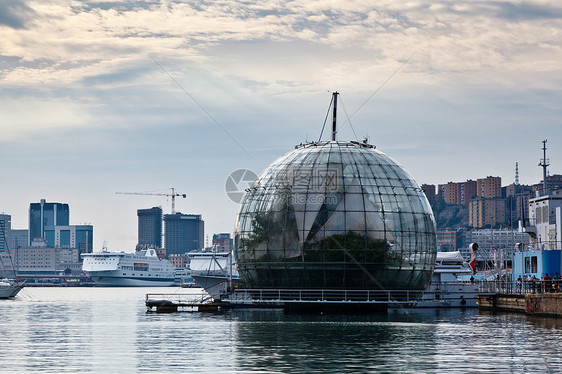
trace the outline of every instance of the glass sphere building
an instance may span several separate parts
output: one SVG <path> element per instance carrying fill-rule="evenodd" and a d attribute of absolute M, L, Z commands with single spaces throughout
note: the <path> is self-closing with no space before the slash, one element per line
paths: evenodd
<path fill-rule="evenodd" d="M 435 224 L 431 208 L 422 190 L 404 168 L 371 145 L 357 142 L 323 141 L 298 146 L 266 168 L 246 192 L 238 217 L 236 232 L 236 260 L 242 282 L 249 288 L 306 289 L 372 289 L 425 290 L 433 271 L 436 252 Z"/>

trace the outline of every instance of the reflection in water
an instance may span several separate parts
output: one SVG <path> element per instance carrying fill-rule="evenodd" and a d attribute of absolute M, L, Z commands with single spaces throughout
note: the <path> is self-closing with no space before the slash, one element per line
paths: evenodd
<path fill-rule="evenodd" d="M 391 317 L 377 315 L 373 316 L 309 316 L 285 315 L 281 313 L 268 315 L 263 312 L 247 312 L 241 315 L 236 327 L 236 366 L 242 370 L 263 369 L 283 372 L 342 371 L 355 372 L 368 370 L 399 371 L 415 368 L 420 371 L 429 371 L 437 367 L 432 361 L 418 361 L 416 351 L 424 344 L 429 351 L 435 346 L 435 325 L 424 323 L 422 319 L 400 317 L 393 322 Z"/>
<path fill-rule="evenodd" d="M 144 296 L 148 289 L 36 289 L 28 290 L 32 297 L 0 303 L 0 338 L 2 342 L 0 353 L 0 372 L 21 373 L 35 372 L 54 373 L 133 373 L 156 372 L 178 373 L 193 372 L 378 372 L 515 372 L 562 372 L 562 364 L 558 358 L 562 353 L 562 320 L 513 314 L 487 314 L 472 310 L 408 310 L 392 311 L 387 315 L 288 315 L 272 310 L 236 311 L 219 314 L 193 313 L 147 314 L 144 305 Z M 175 289 L 163 289 L 155 292 L 173 292 Z"/>

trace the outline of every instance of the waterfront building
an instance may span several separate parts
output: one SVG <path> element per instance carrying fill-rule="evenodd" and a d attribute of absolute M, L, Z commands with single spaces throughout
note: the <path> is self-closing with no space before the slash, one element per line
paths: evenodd
<path fill-rule="evenodd" d="M 430 205 L 420 187 L 405 170 L 386 155 L 367 143 L 335 141 L 335 120 L 332 140 L 310 143 L 298 146 L 268 166 L 245 193 L 238 217 L 235 240 L 236 261 L 242 283 L 249 288 L 334 289 L 344 290 L 353 289 L 425 289 L 433 272 L 436 252 L 435 223 Z"/>
<path fill-rule="evenodd" d="M 212 247 L 217 249 L 218 252 L 228 252 L 232 251 L 234 246 L 233 244 L 233 240 L 230 233 L 220 233 L 218 234 L 214 234 L 212 240 Z"/>
<path fill-rule="evenodd" d="M 556 273 L 561 274 L 561 262 L 562 258 L 561 254 L 562 250 L 526 250 L 528 251 L 516 252 L 513 259 L 514 262 L 513 269 L 514 280 L 521 276 L 521 277 L 534 276 L 538 279 L 542 279 L 547 274 L 552 278 Z"/>
<path fill-rule="evenodd" d="M 138 243 L 137 247 L 142 248 L 148 247 L 157 248 L 162 248 L 162 223 L 163 213 L 161 207 L 153 207 L 149 209 L 141 209 L 137 210 L 138 222 Z"/>
<path fill-rule="evenodd" d="M 29 246 L 36 239 L 44 239 L 49 247 L 54 247 L 55 243 L 55 226 L 65 226 L 69 225 L 69 208 L 68 204 L 47 202 L 43 199 L 38 203 L 31 203 L 29 210 Z"/>
<path fill-rule="evenodd" d="M 182 254 L 194 250 L 202 249 L 204 246 L 204 222 L 201 215 L 189 214 L 183 214 L 179 212 L 174 214 L 164 215 L 165 233 L 165 246 L 168 257 L 172 254 Z"/>
<path fill-rule="evenodd" d="M 66 226 L 55 226 L 55 248 L 74 248 L 78 249 L 79 254 L 84 253 L 91 253 L 93 250 L 93 226 L 89 225 L 68 225 Z"/>
<path fill-rule="evenodd" d="M 37 239 L 33 241 L 31 246 L 18 248 L 15 252 L 15 268 L 19 276 L 54 276 L 66 273 L 79 273 L 81 270 L 81 263 L 79 259 L 79 252 L 78 248 L 59 248 L 49 247 L 44 239 Z"/>
<path fill-rule="evenodd" d="M 562 193 L 553 192 L 549 195 L 541 196 L 538 192 L 535 198 L 529 200 L 529 220 L 523 224 L 522 230 L 531 236 L 531 244 L 537 249 L 562 249 Z"/>
<path fill-rule="evenodd" d="M 11 216 L 4 214 L 0 214 L 0 252 L 8 253 L 9 249 L 8 246 L 10 242 L 11 224 Z"/>

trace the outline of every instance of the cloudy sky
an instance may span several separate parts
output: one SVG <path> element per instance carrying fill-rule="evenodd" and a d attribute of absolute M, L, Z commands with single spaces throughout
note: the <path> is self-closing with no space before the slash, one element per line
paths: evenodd
<path fill-rule="evenodd" d="M 446 1 L 272 0 L 248 1 L 101 0 L 1 0 L 0 9 L 0 211 L 12 215 L 13 228 L 26 228 L 29 203 L 41 200 L 70 203 L 71 224 L 93 223 L 96 251 L 106 241 L 110 249 L 131 251 L 137 242 L 136 209 L 161 205 L 168 212 L 172 206 L 166 197 L 115 195 L 119 192 L 167 192 L 171 186 L 189 197 L 177 201 L 177 210 L 204 215 L 206 234 L 233 231 L 239 206 L 225 195 L 225 182 L 232 171 L 245 168 L 258 172 L 299 143 L 318 139 L 333 90 L 341 92 L 340 123 L 351 117 L 338 135 L 341 140 L 368 137 L 370 142 L 405 166 L 421 185 L 501 175 L 504 186 L 514 181 L 515 162 L 519 162 L 520 182 L 529 184 L 541 181 L 541 140 L 548 139 L 551 174 L 562 173 L 562 8 L 551 1 Z"/>

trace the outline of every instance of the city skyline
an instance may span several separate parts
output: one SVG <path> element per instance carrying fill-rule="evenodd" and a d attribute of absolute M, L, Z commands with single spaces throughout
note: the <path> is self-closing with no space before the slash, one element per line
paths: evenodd
<path fill-rule="evenodd" d="M 225 181 L 234 170 L 248 169 L 257 174 L 300 142 L 318 140 L 333 90 L 341 93 L 338 139 L 361 140 L 368 135 L 369 142 L 404 166 L 421 186 L 499 175 L 506 186 L 515 180 L 515 162 L 519 163 L 520 184 L 537 184 L 541 179 L 542 140 L 547 139 L 550 174 L 562 174 L 562 84 L 562 38 L 562 8 L 535 1 L 456 4 L 416 1 L 403 4 L 357 1 L 226 3 L 211 1 L 193 5 L 181 2 L 75 1 L 50 0 L 39 2 L 7 0 L 0 2 L 0 29 L 4 36 L 0 44 L 0 131 L 0 212 L 12 215 L 12 229 L 26 228 L 29 202 L 62 200 L 72 206 L 72 222 L 92 224 L 96 229 L 94 251 L 100 250 L 104 241 L 111 250 L 133 251 L 137 240 L 137 210 L 162 205 L 165 214 L 170 213 L 171 200 L 160 197 L 114 195 L 118 191 L 170 191 L 171 186 L 188 196 L 175 202 L 177 212 L 202 215 L 208 233 L 233 232 L 239 207 L 225 192 Z"/>

